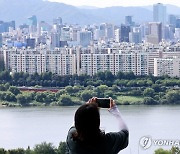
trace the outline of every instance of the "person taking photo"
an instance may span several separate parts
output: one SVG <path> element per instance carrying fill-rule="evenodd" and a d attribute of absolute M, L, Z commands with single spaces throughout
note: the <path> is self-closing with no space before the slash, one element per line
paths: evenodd
<path fill-rule="evenodd" d="M 99 109 L 96 97 L 93 97 L 85 104 L 79 107 L 75 113 L 74 120 L 74 122 L 75 126 L 71 127 L 68 133 L 66 142 L 67 144 L 67 148 L 68 154 L 116 154 L 120 151 L 128 146 L 129 136 L 129 132 L 128 128 L 123 119 L 117 106 L 112 98 L 110 98 L 108 111 L 114 116 L 116 117 L 119 124 L 119 131 L 106 133 L 101 130 L 100 129 L 100 116 Z"/>

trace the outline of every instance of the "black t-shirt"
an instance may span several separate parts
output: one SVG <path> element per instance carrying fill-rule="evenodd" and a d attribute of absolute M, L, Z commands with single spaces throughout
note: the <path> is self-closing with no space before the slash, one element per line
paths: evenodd
<path fill-rule="evenodd" d="M 89 146 L 84 144 L 80 141 L 76 140 L 73 139 L 72 134 L 76 132 L 76 128 L 75 127 L 71 127 L 68 133 L 67 140 L 68 153 L 71 154 L 116 154 L 121 150 L 127 147 L 128 143 L 129 134 L 128 130 L 122 130 L 118 132 L 114 132 L 106 133 L 104 136 L 102 141 L 96 146 Z"/>

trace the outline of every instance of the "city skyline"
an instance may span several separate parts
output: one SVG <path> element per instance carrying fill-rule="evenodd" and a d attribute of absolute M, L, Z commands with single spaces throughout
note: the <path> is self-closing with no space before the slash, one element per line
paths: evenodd
<path fill-rule="evenodd" d="M 47 1 L 56 2 L 64 3 L 66 4 L 76 6 L 89 6 L 101 8 L 115 6 L 145 6 L 152 5 L 156 3 L 170 4 L 172 5 L 179 6 L 180 8 L 180 1 L 176 0 L 147 0 L 149 1 L 139 0 L 134 1 L 132 0 L 127 1 L 125 0 L 112 0 L 114 1 L 106 0 L 101 1 L 91 0 L 49 0 Z"/>

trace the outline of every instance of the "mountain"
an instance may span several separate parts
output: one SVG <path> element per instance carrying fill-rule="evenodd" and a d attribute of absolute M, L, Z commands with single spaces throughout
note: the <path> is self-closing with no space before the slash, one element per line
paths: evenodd
<path fill-rule="evenodd" d="M 165 5 L 167 9 L 167 14 L 169 14 L 180 15 L 180 7 L 173 5 L 169 4 L 165 4 Z M 151 11 L 153 11 L 153 6 L 151 5 L 147 6 L 144 6 L 142 7 Z"/>
<path fill-rule="evenodd" d="M 62 17 L 64 23 L 73 24 L 81 24 L 79 25 L 90 24 L 108 22 L 113 23 L 119 25 L 124 22 L 124 17 L 127 15 L 132 15 L 134 21 L 139 22 L 152 21 L 152 12 L 153 11 L 148 8 L 142 7 L 120 7 L 122 6 L 112 7 L 102 8 L 90 7 L 84 6 L 79 8 L 61 3 L 45 1 L 46 0 L 0 0 L 0 20 L 6 21 L 15 20 L 17 24 L 18 25 L 23 23 L 27 23 L 27 18 L 33 15 L 37 16 L 38 21 L 42 21 L 43 20 L 49 23 L 52 23 L 53 18 Z M 174 10 L 178 13 L 179 8 L 174 6 L 169 6 L 173 14 Z"/>
<path fill-rule="evenodd" d="M 90 6 L 82 5 L 84 6 L 79 6 L 76 8 L 85 9 L 98 9 L 98 7 Z"/>

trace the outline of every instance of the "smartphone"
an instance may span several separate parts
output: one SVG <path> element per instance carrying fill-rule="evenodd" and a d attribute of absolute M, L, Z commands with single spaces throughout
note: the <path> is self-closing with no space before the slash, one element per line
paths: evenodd
<path fill-rule="evenodd" d="M 110 108 L 110 99 L 108 98 L 97 98 L 96 102 L 98 105 L 98 107 L 105 108 Z"/>

